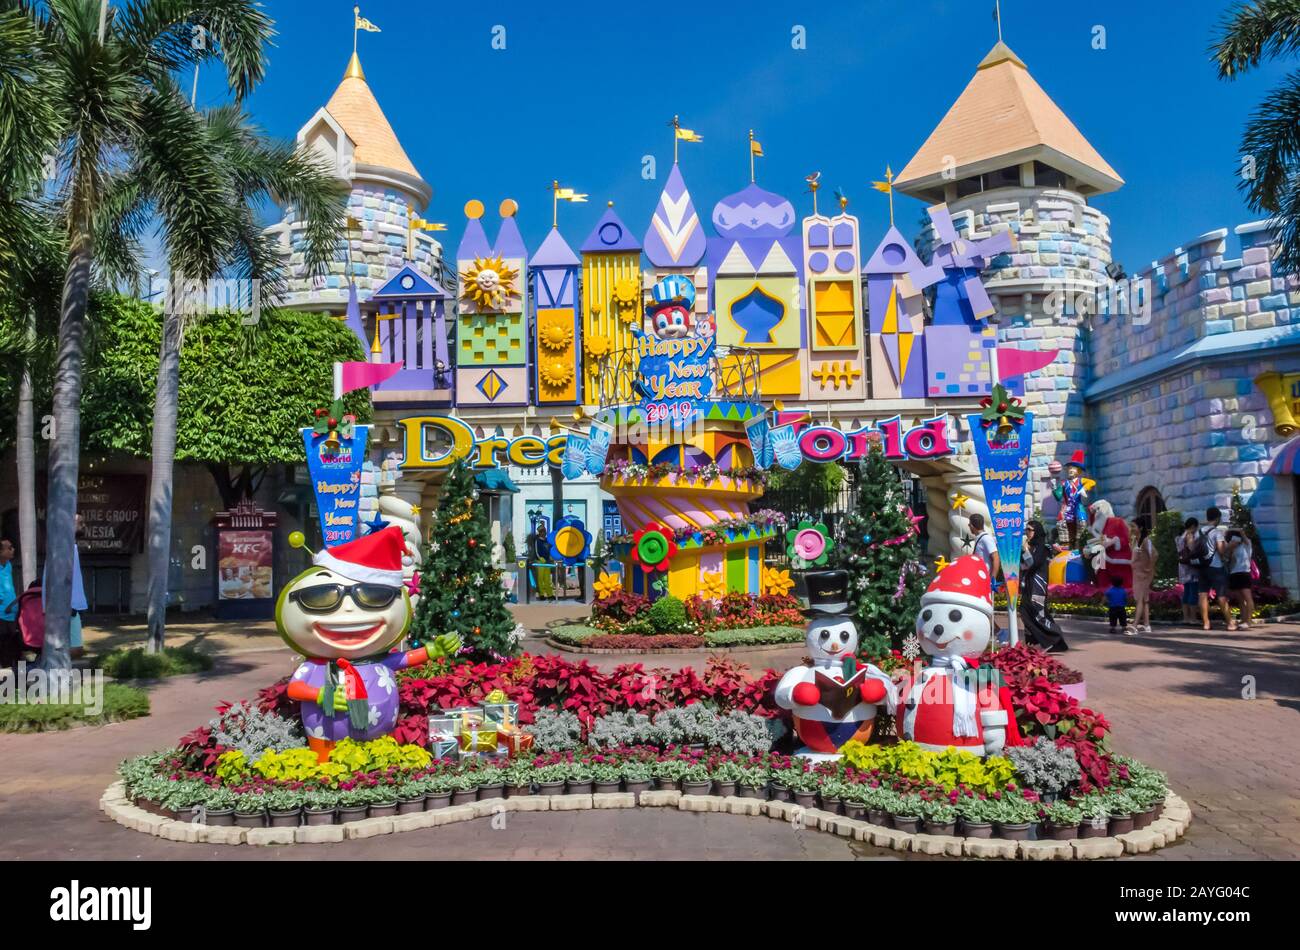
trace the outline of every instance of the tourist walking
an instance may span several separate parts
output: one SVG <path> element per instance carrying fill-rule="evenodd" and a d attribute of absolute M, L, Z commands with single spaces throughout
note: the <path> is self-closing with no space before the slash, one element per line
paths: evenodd
<path fill-rule="evenodd" d="M 991 532 L 986 531 L 986 523 L 982 514 L 977 513 L 970 516 L 969 523 L 971 534 L 974 539 L 973 553 L 985 561 L 995 588 L 1001 569 L 1000 558 L 997 547 L 996 540 Z"/>
<path fill-rule="evenodd" d="M 1135 537 L 1132 566 L 1135 612 L 1132 625 L 1137 633 L 1151 633 L 1150 618 L 1150 595 L 1156 569 L 1156 551 L 1151 535 L 1151 521 L 1145 516 L 1141 516 L 1133 526 Z"/>
<path fill-rule="evenodd" d="M 1231 597 L 1237 604 L 1240 610 L 1239 627 L 1248 629 L 1252 626 L 1255 610 L 1252 585 L 1253 546 L 1243 530 L 1232 526 L 1225 534 L 1224 559 L 1228 572 L 1228 585 Z"/>
<path fill-rule="evenodd" d="M 1070 649 L 1051 611 L 1048 593 L 1048 576 L 1051 553 L 1043 526 L 1039 521 L 1028 524 L 1021 566 L 1021 597 L 1019 611 L 1025 635 L 1048 652 L 1063 652 Z"/>
<path fill-rule="evenodd" d="M 18 613 L 18 597 L 15 583 L 13 566 L 14 548 L 10 538 L 0 538 L 0 671 L 15 665 L 21 653 L 21 641 L 17 623 Z"/>
<path fill-rule="evenodd" d="M 1192 555 L 1200 522 L 1192 516 L 1185 521 L 1182 534 L 1177 537 L 1175 544 L 1178 557 L 1178 578 L 1183 590 L 1182 595 L 1182 610 L 1184 624 L 1196 623 L 1198 603 L 1198 583 L 1199 573 L 1192 561 Z"/>
<path fill-rule="evenodd" d="M 1197 533 L 1193 554 L 1193 558 L 1198 570 L 1198 600 L 1203 631 L 1211 630 L 1209 609 L 1210 599 L 1214 598 L 1227 626 L 1230 631 L 1236 631 L 1236 624 L 1232 616 L 1230 600 L 1228 594 L 1228 577 L 1223 561 L 1224 529 L 1221 523 L 1223 513 L 1216 507 L 1209 507 L 1206 512 L 1205 524 Z"/>

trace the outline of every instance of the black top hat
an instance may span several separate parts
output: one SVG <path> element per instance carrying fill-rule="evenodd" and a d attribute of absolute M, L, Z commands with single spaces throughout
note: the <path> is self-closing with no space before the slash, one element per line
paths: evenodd
<path fill-rule="evenodd" d="M 809 603 L 806 613 L 813 615 L 839 615 L 847 612 L 849 608 L 848 600 L 849 576 L 847 571 L 838 570 L 805 574 Z"/>

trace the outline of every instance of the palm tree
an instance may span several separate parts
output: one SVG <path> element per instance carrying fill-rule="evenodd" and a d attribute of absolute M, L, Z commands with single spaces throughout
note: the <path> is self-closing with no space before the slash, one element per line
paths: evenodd
<path fill-rule="evenodd" d="M 264 281 L 267 301 L 279 297 L 285 285 L 273 242 L 258 226 L 254 212 L 261 202 L 272 197 L 293 204 L 305 224 L 305 264 L 312 273 L 330 261 L 344 232 L 346 187 L 317 159 L 300 148 L 266 139 L 237 104 L 213 110 L 204 115 L 208 157 L 218 165 L 231 198 L 222 208 L 229 213 L 223 224 L 225 236 L 219 268 L 241 279 Z M 170 306 L 165 310 L 153 421 L 152 470 L 148 538 L 149 590 L 148 613 L 148 652 L 159 652 L 163 648 L 172 530 L 172 507 L 181 347 L 187 319 L 197 308 Z"/>
<path fill-rule="evenodd" d="M 1264 101 L 1251 116 L 1242 140 L 1242 154 L 1253 162 L 1253 174 L 1244 175 L 1241 187 L 1252 210 L 1270 215 L 1277 223 L 1275 268 L 1284 273 L 1300 273 L 1300 72 L 1293 72 Z M 1210 50 L 1222 79 L 1235 79 L 1263 62 L 1300 53 L 1300 0 L 1256 0 L 1237 4 L 1224 16 L 1218 41 Z"/>
<path fill-rule="evenodd" d="M 31 46 L 42 68 L 29 79 L 34 91 L 48 100 L 57 122 L 57 191 L 66 221 L 67 258 L 61 298 L 53 394 L 54 438 L 50 447 L 47 519 L 46 638 L 41 664 L 48 670 L 67 669 L 80 434 L 79 408 L 89 292 L 96 260 L 96 234 L 119 228 L 127 238 L 140 234 L 154 211 L 169 260 L 185 274 L 214 274 L 226 239 L 224 203 L 233 199 L 225 178 L 205 151 L 206 128 L 179 90 L 173 76 L 206 60 L 220 58 L 234 97 L 241 101 L 264 76 L 264 48 L 273 34 L 271 22 L 253 0 L 140 0 L 106 12 L 107 0 L 3 0 L 0 12 L 28 17 L 35 40 Z M 12 100 L 0 100 L 0 141 L 23 133 L 29 118 L 14 109 Z M 132 185 L 147 181 L 145 192 Z"/>

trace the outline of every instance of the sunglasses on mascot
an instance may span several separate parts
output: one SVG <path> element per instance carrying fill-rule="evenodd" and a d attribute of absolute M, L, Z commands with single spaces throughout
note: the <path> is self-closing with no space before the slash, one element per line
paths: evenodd
<path fill-rule="evenodd" d="M 324 584 L 303 588 L 290 593 L 289 599 L 297 603 L 307 612 L 320 613 L 330 613 L 338 608 L 345 596 L 351 597 L 352 601 L 362 610 L 384 610 L 401 594 L 400 588 L 371 584 L 359 583 L 349 586 L 338 584 Z"/>

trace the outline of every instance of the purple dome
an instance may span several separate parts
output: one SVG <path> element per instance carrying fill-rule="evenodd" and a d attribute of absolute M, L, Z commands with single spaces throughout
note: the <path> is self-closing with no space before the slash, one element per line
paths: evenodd
<path fill-rule="evenodd" d="M 778 238 L 787 235 L 796 223 L 795 209 L 787 199 L 759 187 L 755 184 L 749 184 L 745 189 L 718 202 L 714 209 L 712 218 L 716 231 L 720 237 L 736 240 L 751 238 Z"/>

